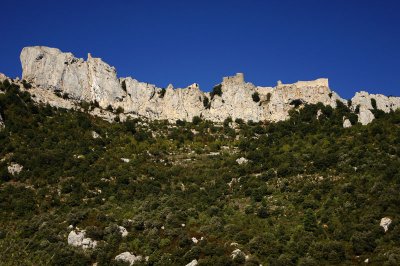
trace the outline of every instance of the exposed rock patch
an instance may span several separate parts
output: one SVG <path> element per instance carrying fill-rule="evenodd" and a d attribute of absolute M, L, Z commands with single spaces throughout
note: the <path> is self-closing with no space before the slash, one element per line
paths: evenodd
<path fill-rule="evenodd" d="M 11 163 L 7 168 L 8 172 L 12 175 L 16 175 L 20 173 L 23 169 L 23 166 L 17 163 Z"/>
<path fill-rule="evenodd" d="M 64 53 L 57 49 L 41 46 L 25 47 L 22 51 L 20 56 L 23 72 L 22 78 L 33 84 L 32 92 L 38 93 L 38 98 L 54 106 L 66 108 L 75 108 L 74 101 L 83 101 L 95 103 L 104 109 L 109 106 L 115 111 L 118 107 L 124 112 L 118 115 L 107 112 L 101 112 L 99 108 L 95 108 L 90 112 L 111 122 L 117 117 L 123 122 L 127 114 L 133 117 L 145 117 L 152 120 L 159 119 L 164 119 L 172 121 L 181 120 L 192 121 L 193 117 L 198 116 L 216 122 L 222 122 L 227 118 L 257 121 L 280 121 L 289 118 L 289 110 L 307 104 L 316 104 L 320 102 L 325 105 L 335 108 L 338 101 L 347 105 L 347 101 L 343 99 L 329 88 L 328 79 L 323 78 L 312 81 L 301 81 L 291 84 L 278 83 L 275 87 L 262 87 L 246 82 L 242 73 L 223 78 L 222 83 L 216 86 L 218 91 L 211 93 L 201 91 L 199 85 L 195 83 L 185 88 L 174 89 L 171 84 L 166 88 L 159 88 L 154 85 L 138 81 L 130 77 L 124 78 L 118 78 L 115 68 L 105 63 L 99 58 L 94 58 L 89 54 L 87 60 L 76 58 L 72 53 Z M 388 97 L 378 94 L 374 95 L 359 91 L 352 99 L 350 109 L 359 109 L 359 122 L 364 125 L 370 123 L 375 117 L 370 110 L 375 108 L 387 112 L 400 108 L 400 97 Z M 66 95 L 68 99 L 57 97 L 54 93 Z M 252 98 L 256 93 L 257 101 Z"/>
<path fill-rule="evenodd" d="M 129 265 L 132 265 L 136 263 L 137 262 L 141 262 L 143 259 L 143 257 L 139 255 L 137 256 L 130 252 L 123 252 L 115 257 L 116 262 L 117 261 L 121 261 L 129 263 Z"/>
<path fill-rule="evenodd" d="M 392 221 L 389 217 L 386 217 L 382 218 L 380 222 L 380 226 L 383 227 L 384 231 L 387 232 L 389 228 L 389 226 L 392 222 Z"/>
<path fill-rule="evenodd" d="M 198 261 L 195 259 L 190 262 L 191 263 L 186 264 L 186 266 L 197 266 L 198 265 Z"/>
<path fill-rule="evenodd" d="M 248 159 L 247 159 L 243 157 L 239 158 L 235 161 L 240 165 L 244 164 L 248 162 Z"/>
<path fill-rule="evenodd" d="M 349 119 L 345 118 L 343 122 L 343 128 L 348 128 L 352 126 L 352 125 Z"/>
<path fill-rule="evenodd" d="M 74 230 L 73 230 L 69 233 L 68 238 L 68 244 L 72 246 L 78 247 L 82 247 L 84 249 L 95 248 L 97 245 L 97 241 L 93 240 L 90 238 L 86 238 L 85 235 L 86 235 L 85 230 L 80 231 Z"/>

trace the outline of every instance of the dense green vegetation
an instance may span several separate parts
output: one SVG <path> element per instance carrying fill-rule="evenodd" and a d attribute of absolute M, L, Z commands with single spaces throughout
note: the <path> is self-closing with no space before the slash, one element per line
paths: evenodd
<path fill-rule="evenodd" d="M 59 109 L 33 103 L 29 94 L 10 84 L 0 84 L 0 111 L 6 126 L 0 133 L 0 255 L 2 265 L 90 265 L 96 261 L 99 265 L 123 265 L 113 260 L 116 255 L 126 251 L 150 257 L 143 265 L 185 265 L 196 258 L 201 265 L 349 265 L 361 263 L 368 258 L 371 265 L 400 265 L 400 111 L 384 114 L 367 126 L 356 125 L 345 130 L 342 126 L 343 116 L 349 117 L 355 125 L 354 116 L 342 103 L 335 109 L 318 104 L 292 110 L 290 120 L 277 123 L 253 123 L 237 119 L 233 129 L 231 118 L 220 126 L 197 117 L 191 122 L 177 121 L 176 125 L 163 121 L 148 122 L 137 120 L 111 124 L 82 112 Z M 96 249 L 90 251 L 67 245 L 68 225 L 86 229 L 90 237 L 99 241 Z M 17 175 L 8 174 L 7 167 L 12 162 L 22 165 L 24 169 Z M 386 234 L 379 225 L 381 217 L 390 217 L 393 221 Z M 114 229 L 117 224 L 128 228 L 129 234 L 125 239 Z M 242 255 L 232 259 L 230 255 L 237 247 L 250 257 L 246 260 Z M 239 165 L 235 160 L 241 157 L 247 158 L 249 162 Z M 204 238 L 196 244 L 192 242 L 191 237 Z M 99 134 L 100 138 L 93 138 L 93 130 Z M 317 120 L 318 109 L 323 112 Z M 120 158 L 129 158 L 129 163 Z"/>

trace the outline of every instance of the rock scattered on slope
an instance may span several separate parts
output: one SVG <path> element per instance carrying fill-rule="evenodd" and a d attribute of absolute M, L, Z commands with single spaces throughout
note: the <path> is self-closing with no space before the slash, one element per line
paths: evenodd
<path fill-rule="evenodd" d="M 358 118 L 358 122 L 362 124 L 362 125 L 366 125 L 372 122 L 375 118 L 374 114 L 368 109 L 361 107 L 359 111 Z"/>
<path fill-rule="evenodd" d="M 93 139 L 101 138 L 100 137 L 100 136 L 96 131 L 92 131 L 92 135 Z"/>
<path fill-rule="evenodd" d="M 190 262 L 191 263 L 186 264 L 186 266 L 197 266 L 198 265 L 198 261 L 195 259 Z"/>
<path fill-rule="evenodd" d="M 128 234 L 128 232 L 126 228 L 122 226 L 118 226 L 119 230 L 120 233 L 122 237 L 126 237 Z"/>
<path fill-rule="evenodd" d="M 134 263 L 139 262 L 143 260 L 143 257 L 139 255 L 137 256 L 130 252 L 123 252 L 115 257 L 116 262 L 117 261 L 121 261 L 129 263 L 131 265 L 136 264 Z"/>
<path fill-rule="evenodd" d="M 243 252 L 239 249 L 235 249 L 231 254 L 231 258 L 234 259 L 239 256 L 247 257 L 246 256 L 244 252 Z"/>
<path fill-rule="evenodd" d="M 389 226 L 392 222 L 392 221 L 389 217 L 386 217 L 382 218 L 380 222 L 380 226 L 383 227 L 384 231 L 387 232 L 389 228 Z"/>
<path fill-rule="evenodd" d="M 247 159 L 243 157 L 239 158 L 235 161 L 240 165 L 244 164 L 248 162 L 248 159 Z"/>
<path fill-rule="evenodd" d="M 84 249 L 95 248 L 97 245 L 97 241 L 90 238 L 85 238 L 86 233 L 85 230 L 80 231 L 74 230 L 73 230 L 69 233 L 68 238 L 68 244 L 72 246 L 78 247 L 82 247 Z"/>
<path fill-rule="evenodd" d="M 13 175 L 17 175 L 18 174 L 23 170 L 23 166 L 17 163 L 11 163 L 7 168 L 8 172 Z"/>
<path fill-rule="evenodd" d="M 343 128 L 348 128 L 352 126 L 352 125 L 349 119 L 345 118 L 343 122 Z"/>

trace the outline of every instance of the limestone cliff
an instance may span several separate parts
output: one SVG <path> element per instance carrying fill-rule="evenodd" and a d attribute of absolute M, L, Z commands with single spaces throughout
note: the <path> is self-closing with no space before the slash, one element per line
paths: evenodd
<path fill-rule="evenodd" d="M 174 89 L 171 85 L 164 89 L 151 84 L 140 82 L 130 77 L 117 79 L 116 70 L 98 58 L 94 58 L 89 55 L 87 60 L 75 57 L 70 53 L 64 53 L 57 49 L 39 46 L 23 48 L 20 56 L 23 72 L 22 78 L 32 83 L 35 88 L 52 92 L 66 94 L 70 100 L 61 104 L 68 108 L 68 102 L 77 101 L 98 102 L 100 106 L 104 108 L 110 105 L 114 108 L 122 107 L 126 114 L 144 117 L 151 119 L 186 120 L 190 121 L 196 115 L 212 121 L 220 122 L 229 117 L 233 119 L 240 118 L 246 121 L 279 121 L 288 118 L 288 111 L 296 105 L 307 103 L 314 104 L 319 102 L 336 108 L 337 101 L 348 103 L 329 88 L 328 79 L 319 79 L 312 81 L 300 81 L 293 84 L 283 84 L 279 81 L 276 87 L 260 87 L 244 81 L 244 74 L 239 73 L 232 77 L 225 77 L 221 84 L 216 85 L 220 93 L 211 94 L 201 91 L 198 84 L 193 84 L 185 88 Z M 352 100 L 351 109 L 359 111 L 359 122 L 366 124 L 373 120 L 371 99 L 376 99 L 376 107 L 386 112 L 400 108 L 400 98 L 381 95 L 370 95 L 364 91 L 356 94 Z M 54 105 L 59 104 L 53 99 L 48 99 L 42 96 L 42 100 Z"/>

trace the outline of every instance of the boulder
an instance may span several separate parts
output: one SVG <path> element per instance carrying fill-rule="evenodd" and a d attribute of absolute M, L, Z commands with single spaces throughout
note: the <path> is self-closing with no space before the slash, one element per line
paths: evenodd
<path fill-rule="evenodd" d="M 195 259 L 190 262 L 191 263 L 186 264 L 186 266 L 197 266 L 198 265 L 198 261 Z"/>
<path fill-rule="evenodd" d="M 72 246 L 78 247 L 82 246 L 82 242 L 85 236 L 85 232 L 83 231 L 74 231 L 74 230 L 70 232 L 68 236 L 68 244 Z"/>
<path fill-rule="evenodd" d="M 358 116 L 358 122 L 362 124 L 362 125 L 366 125 L 372 122 L 375 118 L 373 114 L 370 110 L 365 108 L 366 107 L 360 107 L 359 113 Z"/>
<path fill-rule="evenodd" d="M 234 259 L 238 256 L 241 256 L 246 257 L 245 253 L 240 250 L 241 249 L 235 249 L 231 254 L 231 258 Z"/>
<path fill-rule="evenodd" d="M 72 230 L 69 234 L 68 237 L 68 244 L 75 247 L 81 247 L 84 249 L 91 249 L 96 247 L 97 245 L 97 241 L 93 240 L 90 238 L 85 238 L 85 230 L 79 231 Z"/>
<path fill-rule="evenodd" d="M 244 164 L 248 162 L 248 159 L 247 159 L 243 157 L 239 158 L 235 161 L 240 165 Z"/>
<path fill-rule="evenodd" d="M 129 163 L 130 161 L 130 159 L 126 158 L 121 158 L 122 161 L 126 163 Z"/>
<path fill-rule="evenodd" d="M 143 260 L 143 257 L 139 255 L 137 256 L 130 252 L 123 252 L 115 257 L 116 262 L 117 261 L 121 261 L 129 263 L 129 265 L 132 265 Z"/>
<path fill-rule="evenodd" d="M 345 118 L 343 122 L 343 128 L 348 128 L 352 126 L 352 125 L 349 119 Z"/>
<path fill-rule="evenodd" d="M 93 139 L 101 138 L 100 137 L 100 136 L 96 131 L 92 131 L 92 135 Z"/>
<path fill-rule="evenodd" d="M 16 175 L 20 173 L 23 169 L 23 166 L 17 163 L 11 163 L 7 168 L 8 172 L 12 175 Z"/>
<path fill-rule="evenodd" d="M 122 226 L 118 226 L 119 230 L 120 233 L 122 237 L 126 237 L 128 234 L 128 232 L 126 228 Z"/>
<path fill-rule="evenodd" d="M 382 218 L 380 222 L 380 226 L 383 227 L 384 231 L 387 232 L 389 228 L 389 226 L 392 222 L 392 221 L 389 217 L 386 217 Z"/>

